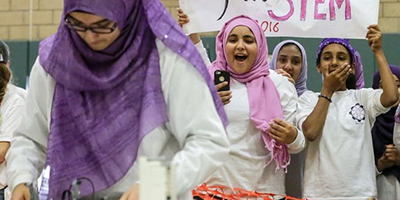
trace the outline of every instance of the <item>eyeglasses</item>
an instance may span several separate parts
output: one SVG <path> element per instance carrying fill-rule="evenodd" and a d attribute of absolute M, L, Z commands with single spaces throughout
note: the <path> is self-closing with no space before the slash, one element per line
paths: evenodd
<path fill-rule="evenodd" d="M 114 25 L 111 27 L 106 27 L 113 21 L 109 21 L 109 22 L 106 26 L 92 27 L 82 26 L 84 25 L 81 25 L 75 24 L 71 21 L 78 22 L 80 21 L 76 19 L 69 15 L 67 15 L 67 17 L 65 19 L 65 25 L 72 30 L 78 31 L 81 32 L 85 32 L 88 30 L 89 30 L 94 33 L 101 34 L 109 34 L 113 32 L 116 29 L 117 25 L 114 21 Z M 96 23 L 97 24 L 106 21 L 101 21 Z"/>

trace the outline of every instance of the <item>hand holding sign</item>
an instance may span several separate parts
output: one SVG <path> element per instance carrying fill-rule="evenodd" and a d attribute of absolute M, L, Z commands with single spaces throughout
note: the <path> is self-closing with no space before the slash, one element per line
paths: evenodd
<path fill-rule="evenodd" d="M 366 37 L 368 41 L 368 43 L 372 50 L 374 52 L 378 50 L 381 50 L 382 46 L 382 34 L 378 26 L 379 25 L 371 25 L 368 27 L 368 31 Z"/>

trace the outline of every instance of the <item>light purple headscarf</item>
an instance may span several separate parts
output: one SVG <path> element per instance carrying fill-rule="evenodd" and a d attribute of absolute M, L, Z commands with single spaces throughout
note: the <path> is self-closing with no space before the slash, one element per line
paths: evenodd
<path fill-rule="evenodd" d="M 363 67 L 361 60 L 361 57 L 357 50 L 352 47 L 348 39 L 338 38 L 325 38 L 321 43 L 318 48 L 317 53 L 317 59 L 316 57 L 317 62 L 317 66 L 318 66 L 320 59 L 321 54 L 323 49 L 328 45 L 334 43 L 340 44 L 344 46 L 349 52 L 350 53 L 352 62 L 355 64 L 356 87 L 356 89 L 359 89 L 364 88 L 364 84 Z"/>
<path fill-rule="evenodd" d="M 137 157 L 137 151 L 142 138 L 155 128 L 168 121 L 167 109 L 162 90 L 158 51 L 155 42 L 156 38 L 160 39 L 169 49 L 183 57 L 196 68 L 206 81 L 210 89 L 219 114 L 223 123 L 227 125 L 227 119 L 221 102 L 202 59 L 193 45 L 159 0 L 64 0 L 64 10 L 62 19 L 57 33 L 40 43 L 39 54 L 39 60 L 44 69 L 56 80 L 56 85 L 52 107 L 50 130 L 47 153 L 47 164 L 51 166 L 49 199 L 61 199 L 61 195 L 64 190 L 68 190 L 73 179 L 85 177 L 94 182 L 95 192 L 107 188 L 122 178 L 132 166 Z M 116 22 L 121 32 L 119 38 L 103 51 L 93 51 L 76 33 L 65 26 L 64 21 L 67 14 L 73 11 L 82 11 L 99 15 Z M 93 191 L 90 185 L 82 183 L 81 193 L 83 197 Z"/>
<path fill-rule="evenodd" d="M 247 85 L 250 108 L 250 118 L 255 127 L 261 132 L 265 144 L 265 148 L 269 150 L 272 154 L 271 158 L 267 163 L 267 165 L 273 161 L 276 163 L 276 172 L 281 168 L 286 169 L 290 162 L 290 157 L 287 145 L 279 142 L 272 138 L 269 131 L 270 127 L 268 123 L 277 118 L 282 119 L 284 117 L 279 94 L 276 87 L 269 76 L 269 69 L 267 56 L 268 52 L 267 42 L 263 31 L 259 24 L 248 16 L 240 15 L 228 21 L 221 30 L 216 39 L 216 49 L 217 57 L 209 69 L 211 75 L 217 70 L 225 70 L 229 72 L 234 79 Z M 245 73 L 241 74 L 236 73 L 228 63 L 225 48 L 229 35 L 233 29 L 238 26 L 245 26 L 251 30 L 255 37 L 258 49 L 258 53 L 251 70 Z"/>
<path fill-rule="evenodd" d="M 298 80 L 295 81 L 295 86 L 298 96 L 301 96 L 307 89 L 307 68 L 308 68 L 306 51 L 302 45 L 296 41 L 292 40 L 286 40 L 281 42 L 280 42 L 275 48 L 273 52 L 272 57 L 270 64 L 270 68 L 274 70 L 277 70 L 276 65 L 278 57 L 280 51 L 283 46 L 289 44 L 293 44 L 297 46 L 300 50 L 302 55 L 302 67 Z"/>

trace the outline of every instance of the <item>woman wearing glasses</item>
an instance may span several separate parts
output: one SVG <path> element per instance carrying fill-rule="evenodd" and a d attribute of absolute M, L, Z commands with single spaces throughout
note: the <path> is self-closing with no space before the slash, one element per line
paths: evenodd
<path fill-rule="evenodd" d="M 24 126 L 20 126 L 16 133 L 16 138 L 8 156 L 10 167 L 8 172 L 14 200 L 28 199 L 30 194 L 26 185 L 36 179 L 43 167 L 50 168 L 48 199 L 61 199 L 63 192 L 69 190 L 73 181 L 77 179 L 81 180 L 80 188 L 81 196 L 89 198 L 94 192 L 94 199 L 100 199 L 106 195 L 109 199 L 137 199 L 138 192 L 137 156 L 144 155 L 150 158 L 172 158 L 172 163 L 179 172 L 174 178 L 180 182 L 173 186 L 182 200 L 191 198 L 190 190 L 202 182 L 221 165 L 228 155 L 229 146 L 224 127 L 227 121 L 222 105 L 200 56 L 188 38 L 181 32 L 179 27 L 158 0 L 116 0 L 112 2 L 105 0 L 64 0 L 64 16 L 57 33 L 40 43 L 39 56 L 32 69 L 26 109 L 23 118 Z"/>

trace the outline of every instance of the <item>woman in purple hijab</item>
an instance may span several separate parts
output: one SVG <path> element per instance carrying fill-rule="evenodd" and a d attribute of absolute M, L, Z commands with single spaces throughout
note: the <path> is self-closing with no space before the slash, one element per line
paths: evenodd
<path fill-rule="evenodd" d="M 320 94 L 307 91 L 303 93 L 298 102 L 297 125 L 301 128 L 308 141 L 307 154 L 305 165 L 303 188 L 303 198 L 316 199 L 340 199 L 344 200 L 376 198 L 376 191 L 375 168 L 371 134 L 371 130 L 375 117 L 388 111 L 399 99 L 397 88 L 392 74 L 387 63 L 382 47 L 381 33 L 377 25 L 370 25 L 366 37 L 375 56 L 382 79 L 383 90 L 379 91 L 371 89 L 348 89 L 356 88 L 358 75 L 360 71 L 356 68 L 354 55 L 347 40 L 336 38 L 329 38 L 322 41 L 317 52 L 317 71 L 323 75 L 323 84 Z M 352 81 L 348 81 L 351 74 L 355 75 Z"/>
<path fill-rule="evenodd" d="M 56 34 L 42 41 L 39 48 L 39 57 L 33 67 L 30 78 L 30 88 L 23 120 L 25 124 L 15 133 L 16 139 L 8 156 L 10 183 L 14 199 L 23 199 L 29 196 L 26 186 L 38 177 L 44 167 L 50 169 L 48 199 L 61 199 L 62 194 L 71 189 L 73 182 L 78 179 L 81 197 L 93 196 L 98 199 L 106 196 L 110 199 L 130 199 L 137 195 L 136 190 L 138 181 L 137 158 L 141 155 L 154 159 L 162 157 L 170 160 L 178 172 L 173 179 L 178 180 L 173 186 L 180 199 L 188 199 L 192 188 L 201 183 L 219 167 L 227 157 L 229 151 L 227 138 L 224 127 L 228 122 L 220 100 L 202 59 L 193 45 L 163 6 L 159 0 L 116 0 L 111 2 L 107 0 L 65 0 L 62 20 Z"/>
<path fill-rule="evenodd" d="M 400 199 L 400 153 L 394 145 L 394 135 L 396 119 L 395 118 L 396 110 L 398 106 L 399 102 L 398 102 L 386 113 L 378 116 L 372 129 L 372 135 L 375 159 L 376 166 L 379 173 L 377 176 L 377 182 L 378 200 L 385 200 Z M 390 68 L 394 76 L 396 83 L 395 85 L 399 90 L 400 95 L 400 68 L 396 66 L 390 65 Z M 376 72 L 373 78 L 373 88 L 377 89 L 381 88 L 381 80 L 380 73 Z"/>
<path fill-rule="evenodd" d="M 273 52 L 270 67 L 278 72 L 278 73 L 288 77 L 289 81 L 295 85 L 298 96 L 301 96 L 307 89 L 307 55 L 303 46 L 295 40 L 286 40 L 278 43 Z M 292 156 L 292 163 L 289 167 L 288 173 L 286 177 L 286 187 L 288 195 L 296 197 L 301 197 L 301 186 L 303 174 L 303 168 L 305 157 L 305 152 Z M 349 50 L 356 69 L 356 89 L 360 89 L 364 87 L 363 67 L 361 61 L 359 53 L 351 46 L 348 40 L 337 38 L 329 38 L 331 39 L 324 40 L 322 48 L 329 44 L 337 42 L 342 44 Z"/>

